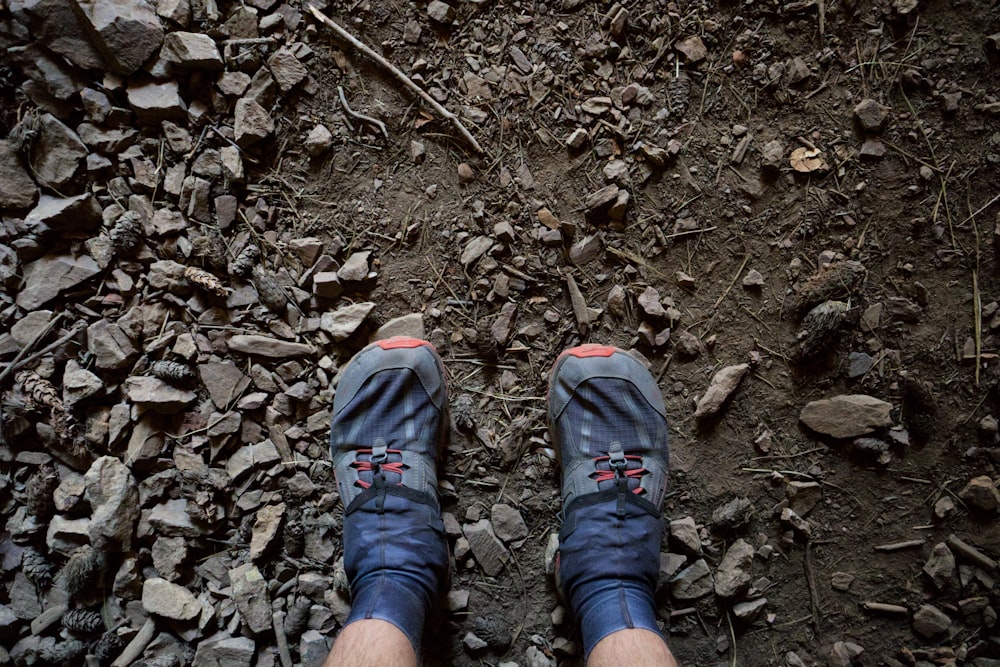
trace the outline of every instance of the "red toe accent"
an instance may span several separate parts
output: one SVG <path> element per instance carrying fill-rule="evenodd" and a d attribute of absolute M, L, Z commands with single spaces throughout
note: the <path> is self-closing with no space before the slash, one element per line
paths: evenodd
<path fill-rule="evenodd" d="M 564 352 L 559 356 L 571 355 L 579 358 L 598 357 L 609 357 L 614 354 L 617 348 L 600 344 L 588 343 L 569 349 Z"/>
<path fill-rule="evenodd" d="M 386 340 L 377 341 L 376 345 L 385 350 L 405 348 L 403 349 L 413 349 L 422 346 L 432 347 L 429 342 L 416 338 L 405 336 L 395 336 Z"/>

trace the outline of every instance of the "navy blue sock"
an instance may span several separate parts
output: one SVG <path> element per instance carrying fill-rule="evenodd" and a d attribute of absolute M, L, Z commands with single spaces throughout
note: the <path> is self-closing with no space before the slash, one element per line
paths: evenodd
<path fill-rule="evenodd" d="M 438 504 L 426 495 L 401 486 L 383 486 L 377 484 L 359 494 L 346 510 L 343 527 L 346 572 L 351 582 L 352 608 L 345 625 L 362 619 L 380 619 L 395 625 L 407 636 L 419 658 L 421 638 L 426 617 L 447 577 L 448 556 Z"/>
<path fill-rule="evenodd" d="M 656 621 L 654 596 L 659 570 L 659 550 L 663 529 L 660 513 L 650 502 L 627 491 L 610 489 L 583 496 L 575 500 L 565 512 L 565 520 L 560 532 L 560 552 L 557 576 L 564 598 L 580 624 L 585 658 L 600 640 L 614 632 L 626 629 L 645 629 L 660 634 Z"/>

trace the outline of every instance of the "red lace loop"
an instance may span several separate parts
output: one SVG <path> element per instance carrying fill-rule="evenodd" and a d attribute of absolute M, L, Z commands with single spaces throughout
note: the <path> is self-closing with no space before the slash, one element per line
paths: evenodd
<path fill-rule="evenodd" d="M 373 474 L 384 473 L 395 473 L 402 476 L 405 471 L 408 467 L 402 461 L 375 463 L 369 460 L 365 461 L 359 461 L 357 460 L 349 465 L 359 473 L 359 478 L 355 481 L 355 485 L 365 489 L 369 488 L 373 484 L 360 479 L 360 473 L 369 472 Z M 358 449 L 356 455 L 373 455 L 373 449 Z M 386 449 L 385 454 L 402 454 L 401 450 Z M 400 481 L 399 486 L 403 485 Z"/>
<path fill-rule="evenodd" d="M 594 464 L 607 463 L 613 466 L 607 470 L 597 470 L 590 475 L 598 484 L 605 482 L 612 482 L 622 478 L 627 479 L 638 480 L 650 472 L 642 467 L 627 469 L 610 464 L 611 456 L 600 456 L 593 458 Z M 642 457 L 634 455 L 625 455 L 618 460 L 623 458 L 627 465 L 628 461 L 638 462 L 641 467 Z M 637 495 L 646 493 L 646 490 L 639 486 L 631 491 Z"/>

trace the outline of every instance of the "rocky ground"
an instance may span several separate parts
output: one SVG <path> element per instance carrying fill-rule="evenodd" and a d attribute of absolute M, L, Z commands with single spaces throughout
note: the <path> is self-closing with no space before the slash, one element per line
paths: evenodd
<path fill-rule="evenodd" d="M 580 665 L 579 641 L 550 577 L 558 523 L 558 476 L 544 418 L 545 374 L 560 350 L 586 340 L 632 348 L 658 378 L 671 416 L 672 469 L 657 603 L 671 646 L 683 665 L 1000 665 L 997 514 L 1000 173 L 1000 8 L 984 0 L 749 0 L 744 3 L 466 1 L 462 2 L 314 1 L 317 14 L 296 0 L 0 0 L 0 350 L 0 665 L 319 666 L 350 605 L 340 551 L 340 506 L 327 458 L 329 408 L 342 364 L 371 338 L 402 333 L 432 339 L 449 369 L 454 428 L 442 467 L 441 492 L 453 561 L 451 589 L 429 631 L 429 664 Z"/>

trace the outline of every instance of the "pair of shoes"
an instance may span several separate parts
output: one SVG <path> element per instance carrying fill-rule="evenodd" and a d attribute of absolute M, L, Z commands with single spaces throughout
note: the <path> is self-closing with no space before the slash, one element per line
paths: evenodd
<path fill-rule="evenodd" d="M 660 510 L 667 483 L 667 424 L 662 396 L 652 376 L 637 360 L 618 348 L 585 344 L 562 353 L 555 364 L 549 379 L 549 423 L 562 466 L 563 522 L 557 579 L 563 594 L 581 624 L 586 655 L 602 637 L 621 629 L 640 628 L 657 632 L 653 594 L 659 567 L 659 546 L 662 533 Z M 335 396 L 331 433 L 331 452 L 339 491 L 345 507 L 344 532 L 345 569 L 351 581 L 353 604 L 347 623 L 364 618 L 384 619 L 400 628 L 418 651 L 424 618 L 446 578 L 448 559 L 436 492 L 436 464 L 448 423 L 445 376 L 440 357 L 427 341 L 398 337 L 374 343 L 357 354 L 343 371 Z"/>

